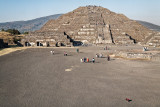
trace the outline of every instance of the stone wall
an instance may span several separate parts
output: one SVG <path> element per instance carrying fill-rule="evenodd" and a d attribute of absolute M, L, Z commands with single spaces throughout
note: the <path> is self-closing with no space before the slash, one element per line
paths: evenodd
<path fill-rule="evenodd" d="M 152 52 L 148 53 L 150 52 L 126 52 L 123 51 L 119 52 L 114 56 L 119 57 L 120 57 L 128 59 L 140 59 L 151 60 L 153 55 L 154 55 Z"/>
<path fill-rule="evenodd" d="M 32 32 L 34 33 L 30 33 L 30 34 L 25 36 L 24 39 L 22 39 L 21 43 L 25 46 L 43 46 L 47 47 L 48 46 L 53 46 L 51 47 L 56 46 L 71 46 L 73 45 L 72 42 L 69 41 L 71 40 L 66 37 L 68 36 L 63 34 L 65 33 L 54 32 Z"/>

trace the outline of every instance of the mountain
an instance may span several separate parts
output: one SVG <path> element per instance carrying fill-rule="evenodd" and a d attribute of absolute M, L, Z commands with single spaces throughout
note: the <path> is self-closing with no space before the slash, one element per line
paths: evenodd
<path fill-rule="evenodd" d="M 52 19 L 56 19 L 63 14 L 56 14 L 54 15 L 47 16 L 45 17 L 37 18 L 32 20 L 24 21 L 16 21 L 12 22 L 0 23 L 0 29 L 2 29 L 2 28 L 6 30 L 7 29 L 17 29 L 21 32 L 34 31 L 39 29 L 48 21 Z M 159 31 L 160 33 L 160 26 L 147 22 L 138 20 L 136 20 L 137 22 L 146 27 L 150 29 L 155 31 Z"/>
<path fill-rule="evenodd" d="M 160 26 L 147 22 L 143 21 L 137 20 L 137 22 L 150 29 L 156 31 L 160 32 Z"/>
<path fill-rule="evenodd" d="M 0 29 L 2 29 L 2 28 L 6 30 L 7 29 L 16 29 L 20 31 L 21 32 L 34 31 L 40 29 L 47 21 L 52 19 L 56 19 L 63 14 L 56 14 L 54 15 L 47 16 L 45 17 L 37 18 L 32 20 L 24 21 L 18 21 L 12 22 L 0 23 Z"/>

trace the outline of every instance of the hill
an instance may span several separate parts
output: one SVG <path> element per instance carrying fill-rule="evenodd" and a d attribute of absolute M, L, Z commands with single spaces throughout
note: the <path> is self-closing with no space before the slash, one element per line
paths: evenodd
<path fill-rule="evenodd" d="M 12 22 L 0 23 L 0 29 L 4 28 L 5 30 L 8 29 L 18 29 L 21 33 L 29 31 L 34 31 L 39 29 L 48 21 L 52 19 L 56 19 L 63 14 L 56 14 L 54 15 L 47 16 L 45 17 L 37 18 L 32 20 L 24 21 L 16 21 Z M 143 21 L 137 20 L 137 22 L 146 27 L 150 29 L 155 31 L 159 31 L 160 33 L 160 26 L 147 22 Z"/>
<path fill-rule="evenodd" d="M 26 21 L 18 21 L 12 22 L 0 23 L 0 29 L 2 29 L 2 28 L 6 30 L 7 29 L 16 29 L 20 31 L 22 34 L 22 32 L 33 31 L 40 29 L 47 21 L 52 19 L 56 19 L 60 16 L 62 15 L 60 14 L 54 14 L 56 15 L 52 15 L 48 16 L 35 19 Z"/>
<path fill-rule="evenodd" d="M 147 22 L 138 20 L 136 21 L 138 22 L 144 26 L 152 30 L 160 32 L 160 26 Z"/>

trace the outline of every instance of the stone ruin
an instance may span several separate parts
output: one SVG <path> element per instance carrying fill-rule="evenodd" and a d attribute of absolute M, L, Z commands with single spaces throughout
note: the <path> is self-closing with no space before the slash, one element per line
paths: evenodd
<path fill-rule="evenodd" d="M 134 44 L 138 42 L 144 44 L 154 45 L 156 44 L 158 46 L 160 42 L 160 34 L 156 33 L 152 31 L 133 20 L 131 20 L 122 14 L 117 14 L 105 8 L 97 6 L 88 6 L 84 7 L 80 7 L 77 9 L 61 16 L 57 19 L 48 21 L 41 29 L 34 32 L 32 32 L 25 36 L 21 41 L 24 46 L 69 46 L 85 44 Z"/>

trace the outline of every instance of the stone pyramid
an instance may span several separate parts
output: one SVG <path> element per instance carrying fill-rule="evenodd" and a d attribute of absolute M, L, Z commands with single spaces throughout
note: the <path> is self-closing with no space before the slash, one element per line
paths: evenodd
<path fill-rule="evenodd" d="M 117 14 L 105 8 L 97 6 L 87 6 L 85 7 L 80 7 L 73 11 L 68 13 L 61 16 L 57 19 L 48 21 L 40 30 L 33 32 L 26 36 L 24 40 L 22 41 L 26 43 L 26 42 L 30 43 L 31 41 L 35 43 L 31 43 L 34 44 L 38 45 L 35 41 L 39 43 L 46 44 L 43 46 L 55 46 L 53 45 L 57 46 L 58 44 L 64 46 L 68 46 L 73 45 L 76 43 L 97 44 L 107 44 L 111 43 L 118 44 L 133 44 L 137 42 L 142 42 L 153 33 L 152 31 L 147 28 L 146 28 L 137 22 L 128 18 L 122 14 Z"/>

